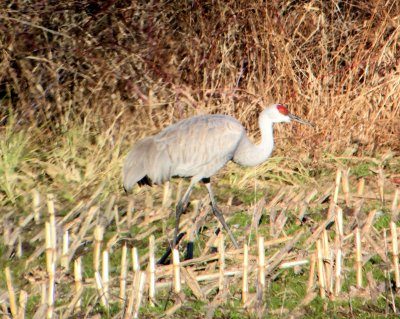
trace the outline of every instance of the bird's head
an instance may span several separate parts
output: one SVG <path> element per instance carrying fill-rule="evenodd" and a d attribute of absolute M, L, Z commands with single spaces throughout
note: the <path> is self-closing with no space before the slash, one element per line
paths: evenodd
<path fill-rule="evenodd" d="M 306 121 L 295 115 L 290 113 L 285 105 L 281 104 L 273 104 L 264 109 L 260 116 L 261 121 L 265 116 L 265 118 L 274 123 L 288 122 L 295 121 L 306 125 L 313 126 L 310 122 Z"/>

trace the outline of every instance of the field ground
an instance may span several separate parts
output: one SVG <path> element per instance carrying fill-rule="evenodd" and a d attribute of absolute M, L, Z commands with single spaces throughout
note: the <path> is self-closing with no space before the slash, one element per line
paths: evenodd
<path fill-rule="evenodd" d="M 121 161 L 120 142 L 107 139 L 112 129 L 97 136 L 97 143 L 92 143 L 77 132 L 70 131 L 47 147 L 40 148 L 42 141 L 36 139 L 34 131 L 6 135 L 2 145 L 3 159 L 2 189 L 1 258 L 1 303 L 3 312 L 12 311 L 5 271 L 8 266 L 19 310 L 25 307 L 26 316 L 40 318 L 48 309 L 49 287 L 54 287 L 54 311 L 60 318 L 75 317 L 121 317 L 128 311 L 131 297 L 133 313 L 141 295 L 139 314 L 142 319 L 170 315 L 175 318 L 203 318 L 205 313 L 211 318 L 273 317 L 362 317 L 366 318 L 395 317 L 399 314 L 400 300 L 396 291 L 396 275 L 394 263 L 399 257 L 393 254 L 393 232 L 392 221 L 396 222 L 399 209 L 399 158 L 389 152 L 377 158 L 327 155 L 316 164 L 306 160 L 286 157 L 280 151 L 262 166 L 245 170 L 232 163 L 214 178 L 215 193 L 226 218 L 242 248 L 235 250 L 228 237 L 224 236 L 224 254 L 221 258 L 221 236 L 214 235 L 218 225 L 209 208 L 206 190 L 200 184 L 194 191 L 188 213 L 181 219 L 181 229 L 187 232 L 180 247 L 182 290 L 178 293 L 173 289 L 173 266 L 156 266 L 154 273 L 148 247 L 154 249 L 156 260 L 164 253 L 173 233 L 175 200 L 188 184 L 184 180 L 174 180 L 163 186 L 137 188 L 129 195 L 122 192 L 119 176 Z M 192 232 L 198 233 L 194 236 L 195 258 L 191 261 L 184 261 L 184 245 Z M 243 243 L 248 243 L 248 293 L 243 288 Z M 133 270 L 132 247 L 137 249 L 140 268 L 146 276 L 142 292 L 140 288 L 140 271 Z M 260 267 L 259 237 L 264 237 L 265 265 Z M 127 268 L 126 276 L 126 291 L 121 293 L 121 269 Z M 106 302 L 102 297 L 99 282 L 108 288 Z M 358 256 L 355 241 L 357 231 L 360 235 L 360 248 Z M 154 274 L 154 297 L 150 283 Z M 77 284 L 84 288 L 77 294 Z M 153 235 L 154 246 L 148 242 Z M 82 270 L 74 272 L 79 263 Z M 68 230 L 68 250 L 65 242 Z M 213 247 L 220 249 L 212 254 Z M 115 143 L 107 148 L 105 143 Z"/>

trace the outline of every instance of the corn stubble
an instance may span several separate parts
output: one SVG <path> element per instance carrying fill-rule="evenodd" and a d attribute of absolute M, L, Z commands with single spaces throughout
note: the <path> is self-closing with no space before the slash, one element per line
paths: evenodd
<path fill-rule="evenodd" d="M 398 291 L 400 286 L 398 243 L 399 186 L 394 181 L 398 180 L 400 143 L 399 70 L 399 29 L 396 25 L 400 11 L 400 4 L 395 1 L 346 2 L 316 1 L 312 3 L 269 1 L 265 4 L 242 2 L 190 2 L 174 1 L 161 4 L 119 0 L 102 6 L 90 1 L 45 4 L 16 0 L 0 4 L 1 67 L 0 72 L 0 251 L 1 283 L 0 308 L 4 316 L 45 318 L 102 315 L 116 318 L 155 317 L 161 313 L 180 318 L 196 312 L 195 304 L 200 301 L 208 318 L 229 311 L 251 316 L 301 317 L 312 311 L 310 304 L 348 303 L 355 307 L 359 298 L 374 305 L 384 303 L 380 314 L 390 315 L 399 312 Z M 187 261 L 175 251 L 170 266 L 154 265 L 173 235 L 167 224 L 183 182 L 166 184 L 165 188 L 143 189 L 128 199 L 120 190 L 120 160 L 136 139 L 193 114 L 218 113 L 231 114 L 243 122 L 256 139 L 257 113 L 269 102 L 287 103 L 292 111 L 315 123 L 317 128 L 309 132 L 295 125 L 276 127 L 277 149 L 270 161 L 256 170 L 240 170 L 231 167 L 233 174 L 221 183 L 245 193 L 262 192 L 248 204 L 229 199 L 223 212 L 229 224 L 237 211 L 245 215 L 248 222 L 235 230 L 242 244 L 238 251 L 216 231 L 216 223 L 210 220 L 206 197 L 198 201 L 181 222 L 182 228 L 195 243 L 195 258 Z M 370 174 L 357 180 L 348 164 L 365 161 L 370 165 Z M 322 182 L 310 173 L 328 168 L 332 171 Z M 284 297 L 287 292 L 296 298 L 294 303 Z M 360 306 L 359 312 L 369 313 L 370 309 Z M 343 315 L 353 314 L 350 305 Z M 209 253 L 212 247 L 218 248 L 218 253 Z M 382 223 L 382 214 L 391 218 Z"/>

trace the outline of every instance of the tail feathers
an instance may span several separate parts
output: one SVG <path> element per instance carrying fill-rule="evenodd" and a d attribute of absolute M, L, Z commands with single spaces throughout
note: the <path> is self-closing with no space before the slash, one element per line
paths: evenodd
<path fill-rule="evenodd" d="M 145 162 L 147 159 L 147 152 L 149 147 L 150 139 L 143 139 L 136 144 L 128 154 L 125 160 L 123 168 L 123 180 L 124 190 L 128 191 L 137 183 L 143 179 L 147 174 L 146 166 Z"/>
<path fill-rule="evenodd" d="M 149 185 L 162 183 L 170 179 L 171 175 L 171 160 L 166 146 L 162 144 L 155 142 L 151 136 L 138 142 L 129 153 L 124 163 L 123 172 L 123 182 L 125 190 L 129 190 L 137 183 L 141 186 L 146 184 Z"/>
<path fill-rule="evenodd" d="M 152 186 L 152 181 L 147 175 L 145 176 L 140 180 L 138 182 L 139 186 L 143 186 L 145 185 Z"/>

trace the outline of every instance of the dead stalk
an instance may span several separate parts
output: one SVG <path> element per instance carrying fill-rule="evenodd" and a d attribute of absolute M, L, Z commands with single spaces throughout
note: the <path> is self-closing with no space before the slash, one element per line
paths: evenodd
<path fill-rule="evenodd" d="M 149 238 L 149 263 L 148 267 L 149 279 L 149 299 L 150 305 L 154 306 L 156 292 L 156 288 L 155 284 L 156 280 L 155 272 L 156 268 L 155 263 L 155 238 L 152 234 Z"/>
<path fill-rule="evenodd" d="M 174 291 L 175 293 L 179 293 L 181 290 L 180 268 L 179 254 L 178 250 L 174 248 L 172 252 L 173 254 L 173 269 L 174 287 Z"/>
<path fill-rule="evenodd" d="M 220 238 L 219 243 L 219 271 L 220 275 L 219 280 L 219 290 L 222 291 L 220 290 L 224 289 L 225 282 L 225 278 L 224 274 L 225 270 L 225 251 L 224 236 L 221 232 L 219 235 Z"/>
<path fill-rule="evenodd" d="M 399 258 L 398 253 L 399 255 L 398 244 L 398 239 L 397 228 L 396 224 L 393 220 L 390 224 L 391 233 L 392 237 L 392 243 L 393 263 L 395 277 L 395 281 L 396 289 L 400 289 L 400 283 L 399 262 Z"/>
<path fill-rule="evenodd" d="M 318 276 L 320 291 L 320 295 L 323 300 L 325 297 L 325 292 L 326 288 L 325 277 L 324 269 L 323 256 L 322 246 L 321 239 L 319 239 L 316 241 L 317 249 L 317 258 L 318 272 Z"/>
<path fill-rule="evenodd" d="M 13 317 L 16 317 L 18 312 L 18 310 L 16 300 L 15 291 L 12 283 L 12 279 L 11 272 L 9 267 L 6 267 L 5 270 L 6 282 L 8 291 L 10 307 L 11 313 Z"/>
<path fill-rule="evenodd" d="M 122 247 L 121 259 L 121 263 L 120 282 L 120 292 L 119 296 L 120 300 L 120 303 L 123 304 L 125 303 L 126 293 L 126 285 L 127 265 L 127 246 L 125 243 Z"/>
<path fill-rule="evenodd" d="M 248 299 L 249 288 L 248 283 L 248 269 L 249 265 L 248 254 L 248 246 L 246 242 L 244 245 L 243 252 L 244 256 L 243 261 L 243 268 L 242 287 L 242 303 L 245 304 L 247 303 Z"/>
<path fill-rule="evenodd" d="M 75 288 L 75 292 L 76 294 L 80 293 L 83 286 L 82 283 L 82 262 L 81 257 L 78 257 L 74 262 L 74 272 Z M 77 303 L 76 301 L 75 308 L 76 312 L 80 312 L 82 301 L 81 303 L 81 298 L 78 298 Z"/>
<path fill-rule="evenodd" d="M 358 288 L 362 288 L 363 284 L 362 283 L 362 257 L 361 242 L 361 238 L 360 229 L 357 227 L 355 230 L 355 237 L 356 257 L 356 284 Z"/>

